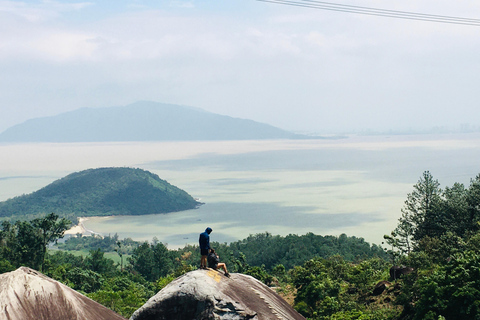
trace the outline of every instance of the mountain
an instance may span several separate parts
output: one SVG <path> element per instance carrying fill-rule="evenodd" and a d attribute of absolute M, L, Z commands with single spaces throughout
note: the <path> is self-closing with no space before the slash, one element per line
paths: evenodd
<path fill-rule="evenodd" d="M 142 169 L 124 168 L 99 168 L 97 169 L 90 169 L 68 175 L 31 194 L 19 196 L 0 203 L 0 217 L 31 215 L 54 212 L 61 216 L 74 217 L 114 215 L 137 215 L 174 212 L 196 208 L 200 204 L 186 192 L 161 179 L 156 175 Z"/>
<path fill-rule="evenodd" d="M 84 108 L 50 117 L 40 118 L 35 118 L 9 128 L 0 134 L 0 142 L 96 142 L 119 141 L 170 141 L 193 140 L 238 140 L 261 139 L 297 139 L 310 138 L 307 136 L 294 134 L 275 127 L 250 120 L 234 118 L 207 112 L 201 109 L 176 105 L 143 101 L 120 107 L 94 108 Z"/>

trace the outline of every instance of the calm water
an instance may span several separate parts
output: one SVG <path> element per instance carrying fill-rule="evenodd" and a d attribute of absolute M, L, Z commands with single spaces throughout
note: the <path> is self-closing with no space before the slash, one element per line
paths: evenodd
<path fill-rule="evenodd" d="M 206 203 L 198 209 L 163 215 L 109 217 L 91 218 L 85 222 L 86 228 L 104 234 L 114 234 L 139 240 L 151 240 L 154 236 L 173 248 L 197 242 L 198 234 L 208 226 L 213 227 L 212 240 L 226 242 L 241 239 L 251 234 L 267 231 L 273 234 L 302 234 L 309 232 L 323 235 L 344 233 L 364 238 L 370 242 L 380 243 L 384 234 L 388 233 L 395 227 L 404 200 L 425 169 L 429 170 L 442 186 L 450 186 L 455 182 L 467 183 L 480 172 L 480 134 L 352 137 L 340 140 L 192 142 L 38 144 L 0 144 L 0 201 L 34 191 L 70 173 L 90 168 L 113 166 L 139 167 L 151 171 Z"/>

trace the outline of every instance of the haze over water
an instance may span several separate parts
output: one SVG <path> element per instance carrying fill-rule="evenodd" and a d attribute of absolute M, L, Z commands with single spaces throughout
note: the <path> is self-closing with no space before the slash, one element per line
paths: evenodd
<path fill-rule="evenodd" d="M 130 237 L 136 240 L 151 240 L 154 236 L 173 249 L 189 243 L 197 243 L 199 233 L 209 226 L 213 228 L 212 241 L 226 242 L 242 239 L 251 234 L 267 231 L 279 235 L 313 233 L 323 235 L 338 235 L 342 233 L 363 238 L 369 242 L 379 243 L 396 225 L 404 201 L 424 170 L 429 170 L 444 188 L 458 182 L 466 184 L 480 172 L 480 133 L 470 134 L 401 136 L 355 136 L 338 140 L 288 140 L 258 141 L 100 143 L 36 144 L 0 144 L 0 200 L 32 192 L 70 173 L 91 168 L 119 166 L 138 167 L 156 173 L 161 178 L 183 189 L 206 204 L 198 209 L 162 215 L 107 217 L 91 218 L 84 223 L 86 228 L 105 235 L 118 233 L 121 238 Z"/>

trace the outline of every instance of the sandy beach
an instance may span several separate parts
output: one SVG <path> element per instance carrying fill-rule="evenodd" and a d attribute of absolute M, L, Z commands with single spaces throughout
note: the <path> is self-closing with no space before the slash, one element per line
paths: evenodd
<path fill-rule="evenodd" d="M 63 234 L 66 234 L 75 235 L 79 233 L 83 235 L 86 234 L 90 234 L 90 232 L 85 229 L 83 222 L 89 219 L 87 218 L 78 218 L 78 224 L 72 227 Z"/>

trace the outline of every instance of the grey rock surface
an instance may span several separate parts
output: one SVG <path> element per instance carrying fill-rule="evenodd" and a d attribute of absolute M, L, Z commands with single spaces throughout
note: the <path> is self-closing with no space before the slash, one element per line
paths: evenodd
<path fill-rule="evenodd" d="M 130 320 L 241 320 L 245 319 L 262 320 L 306 320 L 298 313 L 283 299 L 271 289 L 251 276 L 240 274 L 231 274 L 231 278 L 227 278 L 220 272 L 209 269 L 189 272 L 173 281 L 149 300 L 141 308 L 134 312 Z"/>
<path fill-rule="evenodd" d="M 121 316 L 103 306 L 59 282 L 52 279 L 32 269 L 24 267 L 21 267 L 14 271 L 6 273 L 0 275 L 0 320 L 115 320 L 126 320 Z"/>

